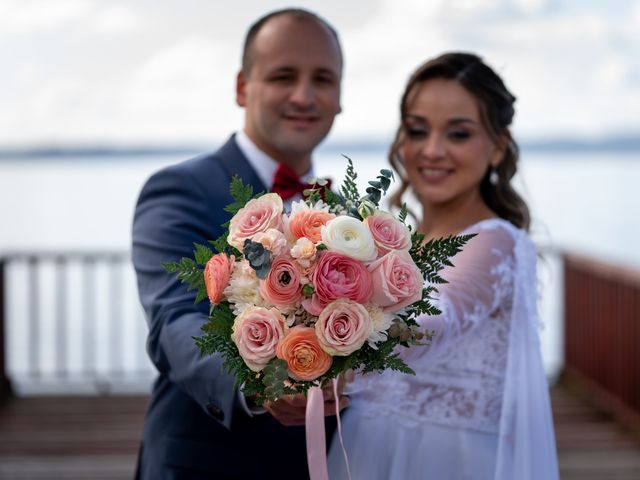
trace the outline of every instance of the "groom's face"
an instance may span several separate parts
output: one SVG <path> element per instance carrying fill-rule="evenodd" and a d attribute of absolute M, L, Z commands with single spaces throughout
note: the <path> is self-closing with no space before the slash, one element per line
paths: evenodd
<path fill-rule="evenodd" d="M 335 117 L 340 111 L 340 84 L 342 68 L 342 61 L 338 42 L 325 27 L 311 20 L 302 20 L 286 16 L 271 18 L 258 33 L 253 43 L 249 72 L 239 72 L 237 84 L 237 103 L 245 108 L 245 131 L 256 145 L 275 159 L 290 165 L 304 173 L 313 150 L 329 132 Z"/>

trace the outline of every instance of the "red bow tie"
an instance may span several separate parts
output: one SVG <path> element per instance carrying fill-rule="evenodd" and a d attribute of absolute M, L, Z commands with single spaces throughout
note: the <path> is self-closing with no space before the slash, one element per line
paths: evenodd
<path fill-rule="evenodd" d="M 302 195 L 304 190 L 312 188 L 311 184 L 301 182 L 297 174 L 289 167 L 282 163 L 280 163 L 276 171 L 271 191 L 280 195 L 283 200 L 287 200 L 298 194 Z M 321 195 L 324 199 L 324 189 L 322 189 Z M 330 181 L 328 180 L 327 187 L 330 187 Z"/>

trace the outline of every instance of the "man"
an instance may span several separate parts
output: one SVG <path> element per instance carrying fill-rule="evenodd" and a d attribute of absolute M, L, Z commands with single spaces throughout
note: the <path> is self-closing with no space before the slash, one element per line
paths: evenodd
<path fill-rule="evenodd" d="M 306 478 L 307 472 L 304 427 L 304 399 L 296 396 L 267 405 L 268 413 L 261 413 L 234 386 L 234 378 L 221 371 L 221 360 L 218 356 L 201 358 L 192 337 L 198 336 L 208 310 L 206 303 L 194 304 L 194 295 L 162 269 L 162 263 L 191 255 L 194 242 L 204 243 L 225 233 L 221 225 L 230 218 L 222 209 L 232 201 L 228 189 L 232 176 L 237 174 L 257 192 L 272 188 L 274 172 L 284 167 L 299 177 L 311 172 L 311 152 L 323 140 L 340 110 L 341 50 L 336 32 L 324 21 L 308 11 L 289 9 L 268 14 L 253 25 L 245 40 L 242 69 L 237 77 L 236 101 L 245 111 L 244 128 L 217 151 L 162 170 L 150 178 L 142 190 L 136 209 L 133 227 L 133 261 L 137 274 L 139 292 L 149 323 L 148 352 L 159 373 L 148 408 L 137 476 L 144 479 L 193 478 Z M 333 408 L 333 399 L 329 398 L 326 407 Z"/>

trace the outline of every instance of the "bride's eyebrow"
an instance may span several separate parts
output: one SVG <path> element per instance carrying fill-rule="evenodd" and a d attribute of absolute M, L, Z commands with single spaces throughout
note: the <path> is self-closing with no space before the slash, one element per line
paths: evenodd
<path fill-rule="evenodd" d="M 427 123 L 427 119 L 421 116 L 414 114 L 407 114 L 405 117 L 405 121 L 407 120 L 424 123 Z"/>
<path fill-rule="evenodd" d="M 457 118 L 453 118 L 448 121 L 448 124 L 453 125 L 458 125 L 468 123 L 472 124 L 476 124 L 478 123 L 474 120 L 470 118 L 466 117 L 455 117 Z"/>

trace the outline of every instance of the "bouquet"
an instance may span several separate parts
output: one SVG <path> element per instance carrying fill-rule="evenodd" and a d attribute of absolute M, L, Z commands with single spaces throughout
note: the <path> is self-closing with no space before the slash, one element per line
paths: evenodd
<path fill-rule="evenodd" d="M 340 195 L 330 192 L 323 180 L 315 180 L 304 193 L 304 200 L 294 202 L 289 213 L 284 212 L 282 199 L 275 193 L 255 194 L 235 176 L 229 188 L 235 202 L 225 208 L 234 217 L 225 225 L 227 232 L 207 245 L 195 244 L 194 257 L 164 264 L 166 270 L 197 291 L 196 303 L 207 299 L 211 304 L 208 320 L 202 328 L 204 335 L 194 339 L 203 355 L 222 354 L 226 371 L 234 375 L 245 396 L 253 396 L 258 403 L 275 400 L 287 394 L 305 393 L 312 387 L 324 386 L 345 371 L 354 370 L 364 373 L 392 369 L 414 374 L 395 351 L 398 344 L 408 346 L 430 342 L 434 332 L 421 331 L 416 320 L 419 315 L 440 313 L 430 301 L 437 284 L 445 282 L 438 273 L 473 235 L 456 236 L 424 242 L 424 236 L 413 231 L 406 223 L 408 211 L 405 204 L 397 216 L 379 208 L 379 202 L 393 180 L 393 172 L 383 169 L 375 180 L 370 182 L 364 196 L 359 195 L 353 163 L 348 159 L 348 167 Z"/>

